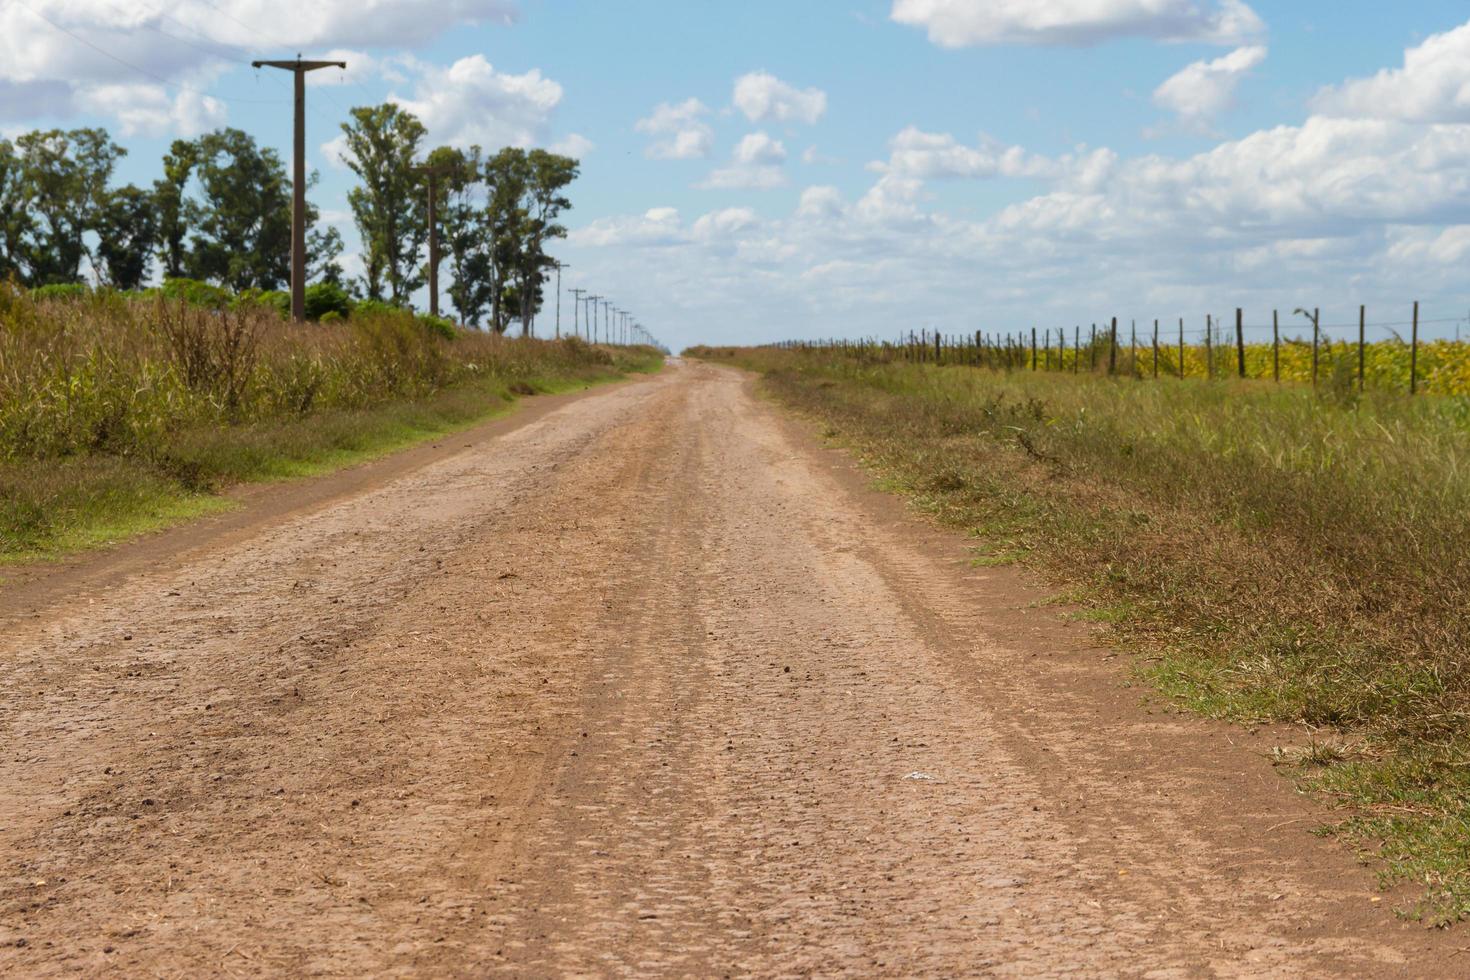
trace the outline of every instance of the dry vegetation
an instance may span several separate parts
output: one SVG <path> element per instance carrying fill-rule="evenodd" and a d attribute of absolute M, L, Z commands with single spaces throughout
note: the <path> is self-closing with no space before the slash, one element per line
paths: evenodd
<path fill-rule="evenodd" d="M 1335 831 L 1380 855 L 1386 878 L 1421 882 L 1428 892 L 1415 911 L 1438 923 L 1470 915 L 1470 662 L 1470 399 L 1359 395 L 1347 384 L 1311 388 L 1258 382 L 1159 381 L 895 363 L 861 352 L 754 349 L 690 352 L 764 372 L 767 391 L 818 420 L 858 451 L 882 478 L 944 520 L 974 531 L 983 543 L 983 561 L 1023 561 L 1070 585 L 1117 639 L 1145 652 L 1139 669 L 1180 704 L 1214 717 L 1298 722 L 1312 750 L 1288 754 L 1311 785 L 1345 808 Z"/>
<path fill-rule="evenodd" d="M 79 298 L 35 299 L 24 291 L 6 286 L 0 289 L 0 560 L 30 557 L 86 545 L 218 505 L 214 492 L 238 481 L 294 475 L 473 421 L 517 396 L 655 367 L 662 360 L 652 349 L 595 347 L 576 340 L 548 342 L 455 331 L 400 311 L 378 310 L 333 323 L 294 326 L 266 307 L 214 309 L 159 297 L 132 298 L 105 291 Z"/>

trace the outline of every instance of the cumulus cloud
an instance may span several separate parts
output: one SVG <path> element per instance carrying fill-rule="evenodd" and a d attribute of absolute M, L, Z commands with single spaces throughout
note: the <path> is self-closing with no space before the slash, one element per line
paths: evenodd
<path fill-rule="evenodd" d="M 544 145 L 551 115 L 563 98 L 562 86 L 533 69 L 520 75 L 498 72 L 480 53 L 459 59 L 447 67 L 413 62 L 417 75 L 413 97 L 390 94 L 389 99 L 416 115 L 427 127 L 431 142 L 462 146 L 477 144 L 487 147 Z"/>
<path fill-rule="evenodd" d="M 1055 176 L 1060 168 L 1057 163 L 1014 146 L 1008 147 L 985 137 L 977 148 L 963 145 L 951 134 L 927 133 L 909 125 L 890 141 L 890 156 L 888 162 L 871 164 L 870 169 L 899 176 L 925 179 L 948 178 L 1037 177 Z"/>
<path fill-rule="evenodd" d="M 114 0 L 30 0 L 0 7 L 0 109 L 6 121 L 20 121 L 77 110 L 112 113 L 128 132 L 160 134 L 166 131 L 185 133 L 198 124 L 215 125 L 223 119 L 222 100 L 201 92 L 225 70 L 252 58 L 283 57 L 303 48 L 313 56 L 322 56 L 316 45 L 411 47 L 429 42 L 452 27 L 477 23 L 508 23 L 518 15 L 513 0 L 453 0 L 429 6 L 402 0 L 375 0 L 368 16 L 355 0 L 323 0 L 306 9 L 288 0 L 179 0 L 166 6 L 121 3 Z M 371 60 L 359 51 L 339 49 L 326 55 L 340 61 L 340 53 L 348 53 L 349 72 L 372 69 Z M 115 97 L 121 86 L 134 88 L 145 103 L 137 107 Z M 45 98 L 28 103 L 13 97 L 17 85 Z M 333 84 L 335 72 L 311 78 L 312 85 Z M 175 87 L 173 96 L 163 96 L 154 88 L 161 81 Z"/>
<path fill-rule="evenodd" d="M 87 87 L 76 95 L 77 107 L 85 111 L 117 119 L 122 136 L 159 136 L 170 134 L 190 137 L 225 124 L 226 112 L 224 104 L 212 97 L 188 90 L 172 95 L 162 85 L 110 83 Z"/>
<path fill-rule="evenodd" d="M 1432 36 L 1419 45 L 1406 51 L 1403 67 L 1383 70 L 1369 78 L 1350 80 L 1338 86 L 1324 89 L 1313 99 L 1312 106 L 1316 112 L 1329 115 L 1427 122 L 1470 122 L 1470 22 L 1450 31 Z"/>
<path fill-rule="evenodd" d="M 737 79 L 734 89 L 733 104 L 751 122 L 767 122 L 815 124 L 824 114 L 827 107 L 827 94 L 818 88 L 800 90 L 767 72 L 751 72 Z"/>
<path fill-rule="evenodd" d="M 1244 46 L 1213 60 L 1194 62 L 1163 82 L 1152 95 L 1155 104 L 1174 113 L 1187 125 L 1199 128 L 1205 127 L 1220 114 L 1232 106 L 1236 89 L 1242 79 L 1265 60 L 1268 50 L 1263 46 Z"/>
<path fill-rule="evenodd" d="M 709 189 L 770 189 L 784 185 L 786 179 L 783 166 L 787 158 L 787 151 L 783 143 L 764 132 L 747 134 L 736 147 L 729 165 L 712 172 L 700 186 Z"/>
<path fill-rule="evenodd" d="M 895 22 L 925 29 L 931 42 L 947 48 L 1003 44 L 1058 45 L 1091 45 L 1128 37 L 1234 45 L 1263 33 L 1264 25 L 1252 9 L 1241 0 L 982 0 L 894 0 L 890 15 Z"/>
<path fill-rule="evenodd" d="M 656 107 L 651 115 L 635 122 L 635 131 L 657 137 L 644 152 L 649 158 L 677 160 L 700 159 L 708 156 L 713 145 L 714 131 L 704 120 L 711 110 L 696 98 L 690 98 L 678 104 L 662 103 Z"/>

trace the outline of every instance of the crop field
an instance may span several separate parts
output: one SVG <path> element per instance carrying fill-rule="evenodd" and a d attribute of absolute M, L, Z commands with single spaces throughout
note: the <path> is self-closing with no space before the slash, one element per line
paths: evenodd
<path fill-rule="evenodd" d="M 1139 656 L 1137 673 L 1177 706 L 1250 724 L 1282 720 L 1302 726 L 1301 743 L 1277 753 L 1314 790 L 1341 807 L 1331 830 L 1376 854 L 1386 880 L 1416 882 L 1424 898 L 1409 911 L 1433 921 L 1450 921 L 1470 914 L 1468 732 L 1470 728 L 1470 668 L 1464 656 L 1470 608 L 1470 397 L 1394 395 L 1344 381 L 1340 358 L 1319 387 L 1258 381 L 1142 381 L 1128 377 L 1126 351 L 1120 378 L 1065 371 L 993 370 L 957 364 L 911 363 L 853 347 L 842 349 L 700 349 L 696 356 L 760 371 L 766 392 L 817 420 L 831 438 L 854 448 L 878 476 L 944 521 L 974 533 L 979 563 L 1020 562 L 1039 569 Z M 1430 345 L 1432 374 L 1441 384 L 1464 364 L 1464 345 Z M 1381 377 L 1392 378 L 1394 349 L 1379 347 L 1369 354 Z M 1300 376 L 1304 362 L 1295 352 L 1282 375 Z"/>
<path fill-rule="evenodd" d="M 625 371 L 654 369 L 662 356 L 651 348 L 595 346 L 576 339 L 541 341 L 456 329 L 445 322 L 366 304 L 355 315 L 301 327 L 285 321 L 274 307 L 246 302 L 220 308 L 161 295 L 132 297 L 106 291 L 45 299 L 13 287 L 0 287 L 0 561 L 42 556 L 115 538 L 222 505 L 216 492 L 238 482 L 306 474 L 474 421 L 524 395 L 615 377 Z"/>

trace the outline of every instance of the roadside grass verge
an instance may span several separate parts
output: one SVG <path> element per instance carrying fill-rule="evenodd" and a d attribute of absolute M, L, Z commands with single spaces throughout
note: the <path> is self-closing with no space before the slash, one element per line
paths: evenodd
<path fill-rule="evenodd" d="M 1283 753 L 1279 761 L 1342 810 L 1330 831 L 1376 859 L 1384 883 L 1416 882 L 1424 898 L 1403 912 L 1440 925 L 1470 916 L 1470 515 L 1470 399 L 1357 395 L 1344 386 L 1313 389 L 1256 382 L 1154 382 L 882 362 L 825 351 L 704 349 L 688 354 L 760 371 L 764 389 L 850 446 L 883 481 L 941 520 L 976 534 L 985 544 L 982 562 L 1018 561 L 1076 589 L 1117 643 L 1147 653 L 1136 668 L 1173 702 L 1199 714 L 1243 722 L 1286 721 L 1303 726 L 1307 751 Z"/>
<path fill-rule="evenodd" d="M 507 409 L 519 396 L 574 388 L 640 371 L 657 371 L 663 357 L 653 349 L 596 347 L 576 340 L 536 341 L 440 330 L 405 313 L 385 311 L 344 323 L 292 326 L 270 310 L 211 311 L 161 299 L 130 299 L 109 294 L 40 302 L 17 290 L 0 288 L 0 564 L 47 559 L 121 539 L 231 506 L 221 492 L 235 484 L 319 474 L 472 424 Z"/>

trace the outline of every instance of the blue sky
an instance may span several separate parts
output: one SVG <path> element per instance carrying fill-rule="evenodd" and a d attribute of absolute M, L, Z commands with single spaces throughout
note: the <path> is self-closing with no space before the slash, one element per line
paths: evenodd
<path fill-rule="evenodd" d="M 672 345 L 901 332 L 931 326 L 953 333 L 1083 324 L 1106 317 L 1188 319 L 1192 328 L 1243 305 L 1250 323 L 1267 323 L 1272 307 L 1323 306 L 1327 322 L 1352 320 L 1361 301 L 1374 322 L 1400 323 L 1413 299 L 1423 299 L 1427 332 L 1451 332 L 1470 309 L 1470 12 L 1463 2 L 1249 2 L 1238 0 L 827 0 L 729 3 L 454 0 L 432 5 L 386 0 L 322 0 L 306 15 L 282 0 L 16 0 L 0 11 L 0 124 L 8 133 L 50 125 L 106 124 L 130 151 L 119 178 L 151 182 L 170 139 L 221 125 L 239 126 L 289 156 L 289 78 L 245 66 L 254 57 L 341 56 L 350 70 L 314 76 L 308 125 L 309 160 L 323 175 L 313 199 L 357 249 L 344 199 L 351 180 L 331 145 L 348 107 L 396 98 L 423 115 L 436 142 L 545 145 L 581 156 L 564 283 L 608 293 Z"/>

